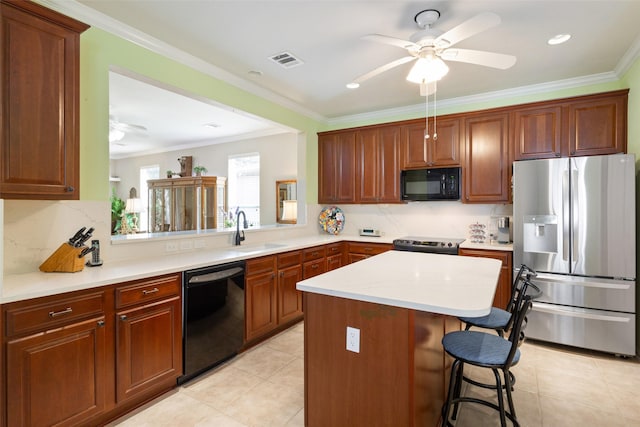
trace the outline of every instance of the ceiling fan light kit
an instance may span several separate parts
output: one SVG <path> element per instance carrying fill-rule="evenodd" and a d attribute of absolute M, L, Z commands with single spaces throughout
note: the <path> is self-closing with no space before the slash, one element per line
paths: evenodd
<path fill-rule="evenodd" d="M 434 57 L 430 57 L 426 58 L 421 58 L 417 60 L 407 76 L 405 80 L 415 83 L 420 84 L 438 81 L 448 73 L 449 67 L 440 58 Z"/>

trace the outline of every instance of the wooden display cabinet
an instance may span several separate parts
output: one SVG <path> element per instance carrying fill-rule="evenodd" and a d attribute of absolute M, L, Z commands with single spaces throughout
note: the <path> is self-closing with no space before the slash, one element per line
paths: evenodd
<path fill-rule="evenodd" d="M 148 181 L 149 193 L 149 232 L 157 232 L 198 230 L 219 228 L 223 226 L 223 211 L 227 211 L 226 192 L 226 177 L 185 177 L 183 178 L 157 179 Z"/>

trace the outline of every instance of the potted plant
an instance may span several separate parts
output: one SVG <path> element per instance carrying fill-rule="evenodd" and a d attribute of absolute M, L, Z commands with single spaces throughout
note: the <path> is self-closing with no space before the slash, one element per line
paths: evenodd
<path fill-rule="evenodd" d="M 170 170 L 167 170 L 166 173 L 167 178 L 172 178 L 174 174 L 175 173 Z"/>
<path fill-rule="evenodd" d="M 117 196 L 115 187 L 112 187 L 112 193 L 110 198 L 111 204 L 111 234 L 116 234 L 120 227 L 120 223 L 122 218 L 122 214 L 124 210 L 126 205 L 125 201 Z"/>
<path fill-rule="evenodd" d="M 193 169 L 194 173 L 195 171 L 196 176 L 200 176 L 204 173 L 207 173 L 208 171 L 206 167 L 202 166 L 195 166 Z"/>

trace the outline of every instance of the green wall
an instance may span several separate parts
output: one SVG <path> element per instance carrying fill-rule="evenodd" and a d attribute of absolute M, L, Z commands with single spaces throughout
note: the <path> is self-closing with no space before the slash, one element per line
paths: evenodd
<path fill-rule="evenodd" d="M 81 35 L 81 101 L 80 114 L 81 200 L 108 200 L 109 195 L 108 92 L 108 72 L 111 65 L 118 66 L 215 101 L 299 130 L 306 135 L 307 203 L 317 203 L 317 132 L 321 131 L 415 118 L 420 117 L 420 113 L 387 116 L 372 120 L 354 121 L 337 125 L 322 123 L 249 93 L 231 85 L 99 29 L 91 28 Z M 507 98 L 496 101 L 477 103 L 452 107 L 438 107 L 439 114 L 448 114 L 606 91 L 629 87 L 629 151 L 640 157 L 640 121 L 631 119 L 640 115 L 640 95 L 635 94 L 634 88 L 640 88 L 640 59 L 634 65 L 620 81 Z"/>

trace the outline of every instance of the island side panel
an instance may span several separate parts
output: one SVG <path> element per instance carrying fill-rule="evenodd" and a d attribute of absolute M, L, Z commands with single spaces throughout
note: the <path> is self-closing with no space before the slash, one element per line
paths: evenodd
<path fill-rule="evenodd" d="M 442 407 L 447 394 L 451 366 L 453 359 L 445 353 L 441 342 L 444 335 L 449 332 L 461 329 L 461 322 L 455 317 L 418 311 L 411 311 L 414 318 L 414 358 L 412 362 L 414 377 L 413 382 L 414 426 L 434 426 L 438 424 Z"/>
<path fill-rule="evenodd" d="M 304 292 L 305 320 L 305 425 L 309 427 L 332 426 L 409 426 L 413 417 L 411 384 L 413 375 L 411 366 L 413 341 L 409 332 L 412 328 L 410 310 L 396 307 Z M 346 326 L 360 329 L 360 353 L 346 351 Z"/>

